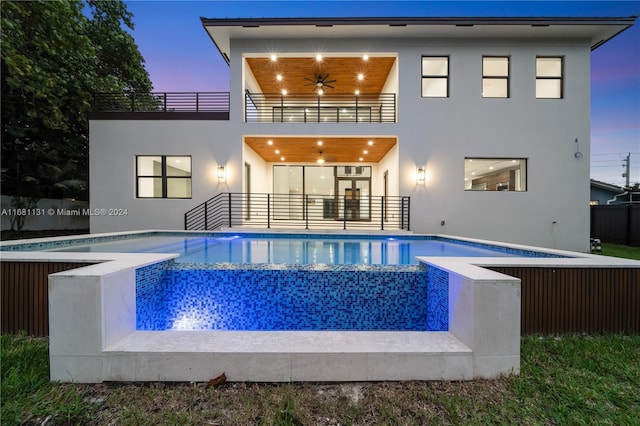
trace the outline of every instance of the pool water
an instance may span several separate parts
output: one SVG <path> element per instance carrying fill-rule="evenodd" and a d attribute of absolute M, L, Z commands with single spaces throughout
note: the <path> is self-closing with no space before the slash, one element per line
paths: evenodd
<path fill-rule="evenodd" d="M 496 246 L 464 244 L 451 240 L 435 238 L 343 238 L 323 238 L 304 236 L 296 236 L 295 238 L 244 236 L 234 236 L 210 237 L 152 236 L 147 237 L 87 244 L 54 249 L 58 251 L 87 252 L 126 252 L 177 253 L 181 256 L 175 260 L 179 263 L 240 263 L 263 264 L 327 264 L 404 265 L 419 264 L 415 256 L 491 257 L 527 256 L 521 252 L 514 253 Z"/>

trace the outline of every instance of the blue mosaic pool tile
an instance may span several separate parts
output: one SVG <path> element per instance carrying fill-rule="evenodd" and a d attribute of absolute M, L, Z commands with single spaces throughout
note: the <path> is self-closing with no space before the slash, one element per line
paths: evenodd
<path fill-rule="evenodd" d="M 165 270 L 174 262 L 170 260 L 168 261 L 160 262 L 136 269 L 136 328 L 151 330 L 164 326 L 164 324 L 157 323 L 154 315 L 149 315 L 149 312 L 162 312 L 165 310 L 163 286 L 165 275 Z"/>
<path fill-rule="evenodd" d="M 448 321 L 449 315 L 449 273 L 445 271 L 429 265 L 427 272 L 427 278 L 428 284 L 427 293 L 427 326 L 430 331 L 448 331 L 449 325 Z"/>
<path fill-rule="evenodd" d="M 174 263 L 166 261 L 163 267 L 140 272 L 138 276 L 148 282 L 139 284 L 140 293 L 137 297 L 137 325 L 139 330 L 194 329 L 231 330 L 353 330 L 440 331 L 448 329 L 448 296 L 446 282 L 438 282 L 435 286 L 428 280 L 430 272 L 425 266 L 385 267 L 362 268 L 346 265 L 338 270 L 322 268 L 314 270 L 313 265 L 276 268 L 272 265 L 247 269 L 178 269 Z M 429 303 L 431 297 L 445 299 Z M 428 308 L 432 305 L 438 309 L 432 313 Z M 158 278 L 161 274 L 164 278 L 159 285 Z"/>

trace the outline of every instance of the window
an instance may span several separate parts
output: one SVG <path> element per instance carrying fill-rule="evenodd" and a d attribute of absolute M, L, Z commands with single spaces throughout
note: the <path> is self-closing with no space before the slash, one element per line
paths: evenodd
<path fill-rule="evenodd" d="M 559 57 L 536 57 L 536 98 L 543 99 L 558 99 L 563 98 L 563 58 Z"/>
<path fill-rule="evenodd" d="M 449 56 L 430 57 L 424 56 L 422 59 L 422 97 L 448 97 L 449 95 L 448 87 L 449 67 Z"/>
<path fill-rule="evenodd" d="M 483 57 L 483 79 L 482 96 L 486 98 L 509 98 L 509 57 Z"/>
<path fill-rule="evenodd" d="M 137 185 L 136 194 L 137 198 L 191 198 L 191 156 L 136 156 L 136 171 Z"/>
<path fill-rule="evenodd" d="M 519 158 L 465 158 L 464 186 L 465 190 L 474 191 L 514 191 L 518 192 L 527 190 L 527 160 Z"/>

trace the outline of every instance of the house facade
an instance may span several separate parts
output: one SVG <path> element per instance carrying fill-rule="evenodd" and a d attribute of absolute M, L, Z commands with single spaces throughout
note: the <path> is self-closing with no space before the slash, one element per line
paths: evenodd
<path fill-rule="evenodd" d="M 590 52 L 634 23 L 634 18 L 557 19 L 513 18 L 202 19 L 203 27 L 230 68 L 229 93 L 176 93 L 136 99 L 134 94 L 96 94 L 96 109 L 90 118 L 90 167 L 91 233 L 146 229 L 211 229 L 217 226 L 303 227 L 393 229 L 453 235 L 581 251 L 589 250 Z M 199 218 L 192 227 L 188 213 Z"/>

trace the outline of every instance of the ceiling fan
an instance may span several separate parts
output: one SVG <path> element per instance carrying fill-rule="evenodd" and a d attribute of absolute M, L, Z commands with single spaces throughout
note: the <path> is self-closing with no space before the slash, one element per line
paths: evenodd
<path fill-rule="evenodd" d="M 311 81 L 312 83 L 305 84 L 305 86 L 314 86 L 312 90 L 328 88 L 334 89 L 335 87 L 330 84 L 336 82 L 336 80 L 326 80 L 329 76 L 328 73 L 323 76 L 320 74 L 314 73 L 314 79 L 309 78 L 305 77 L 305 80 Z"/>

